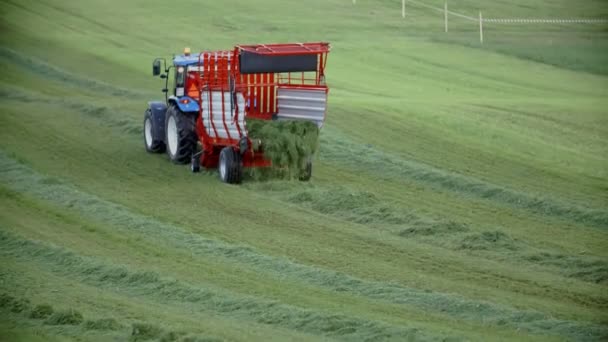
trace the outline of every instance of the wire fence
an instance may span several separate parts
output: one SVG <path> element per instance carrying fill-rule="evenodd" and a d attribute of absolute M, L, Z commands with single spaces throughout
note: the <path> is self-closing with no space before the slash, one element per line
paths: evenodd
<path fill-rule="evenodd" d="M 576 71 L 580 71 L 608 76 L 608 66 L 606 62 L 608 47 L 608 9 L 591 5 L 575 11 L 560 9 L 553 13 L 561 13 L 564 17 L 542 17 L 537 13 L 552 13 L 546 9 L 517 9 L 512 5 L 505 2 L 479 9 L 472 7 L 473 1 L 427 0 L 410 0 L 368 1 L 353 1 L 355 8 L 359 7 L 364 11 L 376 15 L 383 12 L 383 20 L 375 23 L 396 30 L 389 33 L 398 36 L 406 36 L 411 39 L 422 39 L 438 43 L 484 49 L 509 56 Z M 571 8 L 578 8 L 579 3 L 572 3 Z"/>
<path fill-rule="evenodd" d="M 608 23 L 608 19 L 599 18 L 595 19 L 586 19 L 582 18 L 568 19 L 560 19 L 520 18 L 482 18 L 482 22 L 501 23 L 565 23 L 588 24 L 599 24 Z M 438 7 L 414 0 L 402 0 L 403 4 L 409 3 L 435 10 L 439 12 L 443 12 L 449 15 L 473 21 L 480 21 L 480 19 L 452 11 L 447 10 L 447 5 L 443 8 Z"/>
<path fill-rule="evenodd" d="M 561 24 L 562 23 L 567 24 L 571 23 L 578 24 L 601 24 L 608 23 L 608 19 L 506 19 L 484 18 L 483 21 L 493 23 L 546 23 L 553 24 L 557 23 Z"/>
<path fill-rule="evenodd" d="M 476 23 L 476 28 L 478 26 L 480 42 L 483 44 L 485 24 L 586 24 L 591 25 L 604 24 L 608 24 L 608 19 L 602 18 L 484 18 L 480 9 L 478 16 L 473 16 L 449 10 L 447 0 L 444 4 L 444 7 L 438 7 L 421 1 L 413 0 L 401 0 L 402 4 L 401 12 L 403 18 L 406 19 L 406 13 L 413 7 L 420 7 L 430 9 L 444 15 L 444 29 L 447 33 L 449 29 L 449 18 L 454 17 Z M 353 4 L 356 4 L 356 0 L 353 0 Z"/>
<path fill-rule="evenodd" d="M 481 43 L 483 43 L 484 37 L 484 24 L 488 23 L 497 24 L 604 24 L 608 23 L 608 19 L 598 18 L 591 19 L 579 18 L 568 18 L 564 19 L 558 18 L 483 18 L 481 9 L 479 12 L 479 17 L 473 17 L 460 13 L 448 10 L 448 1 L 445 2 L 444 8 L 434 6 L 414 0 L 402 0 L 402 5 L 404 8 L 406 3 L 407 3 L 435 10 L 436 11 L 444 13 L 445 27 L 445 31 L 448 32 L 448 20 L 449 16 L 452 16 L 479 23 L 479 38 Z M 404 11 L 403 10 L 403 15 L 405 18 Z"/>

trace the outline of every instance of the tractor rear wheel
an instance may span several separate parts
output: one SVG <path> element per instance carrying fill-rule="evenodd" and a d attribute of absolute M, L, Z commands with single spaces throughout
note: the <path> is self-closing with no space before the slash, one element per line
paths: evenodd
<path fill-rule="evenodd" d="M 164 142 L 161 140 L 156 140 L 154 136 L 154 132 L 156 132 L 156 124 L 153 119 L 152 115 L 149 109 L 145 112 L 144 121 L 144 127 L 143 134 L 146 151 L 153 153 L 160 153 L 165 152 L 166 147 Z"/>
<path fill-rule="evenodd" d="M 237 184 L 241 182 L 242 178 L 242 159 L 240 154 L 231 147 L 229 146 L 223 148 L 220 153 L 219 164 L 219 176 L 221 180 L 225 183 L 233 184 Z"/>
<path fill-rule="evenodd" d="M 190 161 L 197 144 L 197 138 L 195 126 L 196 115 L 184 113 L 174 106 L 170 106 L 167 110 L 166 115 L 165 125 L 167 153 L 171 161 L 177 164 L 184 164 Z"/>

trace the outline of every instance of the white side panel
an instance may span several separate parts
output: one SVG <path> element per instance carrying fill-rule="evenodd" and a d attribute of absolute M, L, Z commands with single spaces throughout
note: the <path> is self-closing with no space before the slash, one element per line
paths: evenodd
<path fill-rule="evenodd" d="M 203 123 L 207 130 L 207 133 L 212 137 L 216 137 L 215 132 L 217 130 L 217 137 L 224 138 L 228 138 L 229 134 L 233 138 L 240 138 L 239 133 L 239 128 L 242 133 L 246 133 L 244 119 L 245 111 L 245 102 L 243 94 L 237 92 L 236 103 L 231 103 L 231 96 L 230 92 L 212 91 L 214 92 L 203 92 L 202 96 L 203 102 Z M 238 123 L 235 119 L 237 105 L 239 110 L 238 117 Z M 212 122 L 215 127 L 215 131 L 213 130 Z M 209 121 L 211 116 L 213 122 Z M 233 107 L 231 111 L 231 106 Z"/>
<path fill-rule="evenodd" d="M 315 122 L 320 129 L 324 122 L 327 105 L 327 94 L 325 90 L 311 89 L 301 89 L 283 88 L 279 87 L 277 91 L 277 105 L 278 109 L 277 118 L 280 120 L 306 120 Z"/>

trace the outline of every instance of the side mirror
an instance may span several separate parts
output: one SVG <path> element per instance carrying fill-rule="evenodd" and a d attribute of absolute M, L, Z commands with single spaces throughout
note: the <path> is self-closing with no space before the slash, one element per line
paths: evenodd
<path fill-rule="evenodd" d="M 153 63 L 153 76 L 157 76 L 160 75 L 161 67 L 161 65 L 160 60 L 155 60 Z"/>

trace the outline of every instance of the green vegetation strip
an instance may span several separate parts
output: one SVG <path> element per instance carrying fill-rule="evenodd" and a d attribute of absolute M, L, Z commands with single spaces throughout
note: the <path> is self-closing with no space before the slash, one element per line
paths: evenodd
<path fill-rule="evenodd" d="M 174 341 L 223 341 L 223 339 L 207 335 L 203 337 L 196 334 L 183 331 L 175 331 L 167 330 L 155 324 L 140 321 L 132 322 L 130 329 L 113 318 L 85 319 L 84 315 L 79 311 L 73 308 L 56 310 L 51 304 L 40 304 L 33 306 L 28 299 L 19 298 L 7 293 L 0 293 L 0 313 L 4 314 L 5 321 L 13 321 L 15 326 L 37 327 L 53 327 L 60 330 L 62 335 L 72 336 L 81 339 L 86 330 L 87 337 L 92 337 L 91 332 L 97 331 L 102 334 L 104 340 L 125 340 L 124 336 L 128 334 L 128 341 L 141 341 L 158 340 L 167 342 Z M 4 337 L 0 326 L 0 340 Z M 0 241 L 3 235 L 0 231 Z"/>
<path fill-rule="evenodd" d="M 58 106 L 73 110 L 92 118 L 100 120 L 106 126 L 117 128 L 122 132 L 135 135 L 141 135 L 143 131 L 141 123 L 128 119 L 130 114 L 118 112 L 106 106 L 99 106 L 91 104 L 73 101 L 63 98 L 53 98 L 37 94 L 36 95 L 17 89 L 0 89 L 0 98 L 17 101 L 25 103 L 33 103 Z"/>
<path fill-rule="evenodd" d="M 78 87 L 94 91 L 101 92 L 107 95 L 125 97 L 137 97 L 141 98 L 145 96 L 143 93 L 136 92 L 132 90 L 118 87 L 90 79 L 75 75 L 50 65 L 40 60 L 20 53 L 11 49 L 4 47 L 0 47 L 0 58 L 7 62 L 12 63 L 26 70 L 36 73 L 36 75 L 41 76 L 50 80 L 65 83 L 72 87 Z"/>
<path fill-rule="evenodd" d="M 137 272 L 123 266 L 108 265 L 91 258 L 84 258 L 62 248 L 48 245 L 20 238 L 8 233 L 0 232 L 1 255 L 23 261 L 34 261 L 59 274 L 68 275 L 72 278 L 102 288 L 121 291 L 153 298 L 160 302 L 175 302 L 193 304 L 201 310 L 251 319 L 259 323 L 274 325 L 314 334 L 355 340 L 402 339 L 414 338 L 427 341 L 443 340 L 443 338 L 428 335 L 415 328 L 408 328 L 401 326 L 392 326 L 385 323 L 303 309 L 298 307 L 258 298 L 240 295 L 226 291 L 192 285 L 173 279 L 165 279 L 155 272 Z M 50 316 L 48 324 L 81 324 L 84 318 L 78 313 L 60 311 Z"/>
<path fill-rule="evenodd" d="M 337 130 L 327 128 L 320 138 L 322 148 L 319 155 L 321 160 L 342 165 L 371 174 L 375 177 L 395 180 L 402 178 L 415 180 L 437 188 L 452 191 L 465 196 L 472 196 L 505 204 L 543 215 L 557 217 L 601 229 L 608 229 L 608 210 L 586 208 L 565 203 L 559 201 L 512 190 L 492 184 L 453 173 L 440 170 L 422 163 L 402 159 L 369 146 L 355 143 L 343 136 Z"/>
<path fill-rule="evenodd" d="M 401 159 L 366 145 L 354 143 L 335 129 L 327 128 L 318 140 L 322 147 L 318 152 L 320 160 L 345 166 L 372 174 L 376 177 L 394 180 L 405 178 L 425 183 L 431 186 L 452 191 L 467 196 L 472 196 L 505 204 L 539 214 L 556 217 L 602 229 L 608 228 L 608 212 L 605 210 L 586 208 L 505 188 L 453 173 L 442 171 L 425 164 Z M 313 145 L 314 130 L 305 132 L 306 138 L 294 138 L 284 133 L 287 126 L 276 128 L 273 124 L 257 125 L 248 128 L 254 132 L 260 132 L 260 136 L 274 138 L 268 156 L 279 164 L 295 165 L 290 169 L 299 169 L 301 158 L 309 151 L 316 152 L 319 146 L 316 141 Z M 141 135 L 141 123 L 126 119 L 128 116 L 113 112 L 110 108 L 61 99 L 53 99 L 41 96 L 36 96 L 17 90 L 0 90 L 0 97 L 13 100 L 59 105 L 75 110 L 92 117 L 103 119 L 105 124 L 118 128 L 127 133 Z M 296 177 L 298 173 L 286 173 L 279 168 L 267 173 L 259 169 L 252 169 L 253 179 L 261 179 L 273 177 Z M 311 122 L 304 122 L 303 126 L 294 128 L 296 132 Z M 284 134 L 272 134 L 275 130 Z"/>
<path fill-rule="evenodd" d="M 420 290 L 387 283 L 366 281 L 328 270 L 295 263 L 285 259 L 264 255 L 247 246 L 233 245 L 191 234 L 178 227 L 130 211 L 124 207 L 78 190 L 56 179 L 42 176 L 31 169 L 15 161 L 4 153 L 0 151 L 0 182 L 13 191 L 26 194 L 78 212 L 82 216 L 110 225 L 116 229 L 139 233 L 143 238 L 166 244 L 173 244 L 194 254 L 209 257 L 220 257 L 246 265 L 252 269 L 274 276 L 285 277 L 331 290 L 344 292 L 397 304 L 412 306 L 425 310 L 449 315 L 455 318 L 522 329 L 534 334 L 549 334 L 569 336 L 574 339 L 598 339 L 608 333 L 608 328 L 587 323 L 554 319 L 540 312 L 519 310 L 481 301 L 469 300 L 459 296 Z"/>
<path fill-rule="evenodd" d="M 251 183 L 242 185 L 257 192 L 262 192 L 281 201 L 291 203 L 326 215 L 330 215 L 346 221 L 367 225 L 372 225 L 377 229 L 383 229 L 395 235 L 410 239 L 414 238 L 421 242 L 453 250 L 484 251 L 484 256 L 503 262 L 505 261 L 505 252 L 510 252 L 510 259 L 517 263 L 527 263 L 539 265 L 554 273 L 588 282 L 603 284 L 608 283 L 608 259 L 604 258 L 580 255 L 567 255 L 548 250 L 543 250 L 530 246 L 528 242 L 512 238 L 508 233 L 497 229 L 475 232 L 466 224 L 453 221 L 439 221 L 410 212 L 394 206 L 368 191 L 354 191 L 342 186 L 318 186 L 314 184 L 296 184 L 289 182 L 274 181 L 268 182 Z"/>
<path fill-rule="evenodd" d="M 341 219 L 361 224 L 390 225 L 388 229 L 391 233 L 407 238 L 436 235 L 453 235 L 470 231 L 463 224 L 456 222 L 437 222 L 391 206 L 385 202 L 378 200 L 374 194 L 366 191 L 353 192 L 343 187 L 320 188 L 310 184 L 303 189 L 284 182 L 263 182 L 244 185 L 255 191 L 263 191 L 269 194 L 278 194 L 281 200 L 309 208 L 320 213 L 337 217 Z M 445 239 L 424 242 L 457 250 L 486 250 L 519 249 L 519 254 L 516 258 L 522 262 L 536 264 L 555 269 L 558 273 L 568 277 L 595 283 L 608 283 L 608 265 L 604 259 L 579 256 L 570 256 L 557 253 L 541 251 L 534 252 L 515 247 L 514 242 L 523 245 L 521 241 L 515 241 L 502 232 L 483 232 L 479 235 L 460 236 L 459 240 Z M 69 101 L 65 99 L 54 99 L 40 95 L 36 96 L 17 89 L 6 90 L 0 89 L 0 97 L 17 101 L 56 105 L 75 110 L 92 118 L 102 121 L 104 125 L 110 126 L 128 134 L 141 134 L 141 123 L 126 119 L 128 114 L 117 112 L 108 107 Z M 254 179 L 288 178 L 289 174 L 280 169 L 267 170 L 259 169 L 249 169 Z M 333 156 L 342 155 L 331 146 L 325 146 L 321 157 L 326 158 L 327 153 Z M 370 148 L 359 145 L 350 144 L 351 148 Z M 340 139 L 343 143 L 347 139 Z M 503 255 L 497 257 L 502 260 Z"/>

